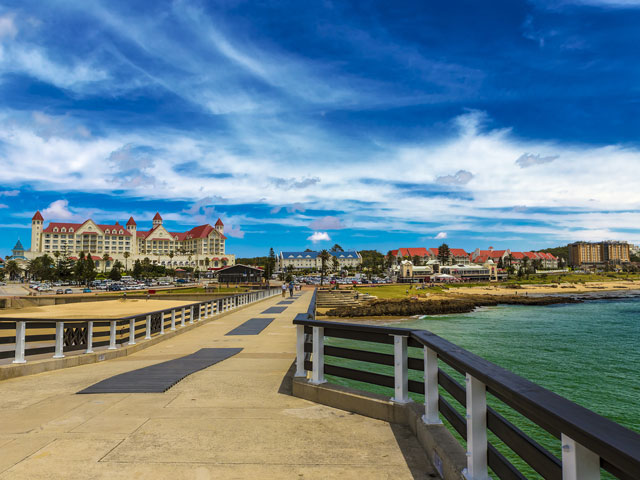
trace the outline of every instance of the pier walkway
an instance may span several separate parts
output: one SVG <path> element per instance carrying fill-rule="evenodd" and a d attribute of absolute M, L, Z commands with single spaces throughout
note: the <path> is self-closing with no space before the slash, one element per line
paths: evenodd
<path fill-rule="evenodd" d="M 108 361 L 0 381 L 0 479 L 193 479 L 342 478 L 373 479 L 438 478 L 422 449 L 407 427 L 353 414 L 291 396 L 291 377 L 296 351 L 296 326 L 291 323 L 296 315 L 307 310 L 312 293 L 304 290 L 292 304 L 277 305 L 283 300 L 278 296 L 251 305 L 130 355 Z M 242 348 L 239 353 L 187 376 L 163 393 L 128 393 L 82 394 L 76 393 L 111 377 L 193 354 L 199 350 L 213 348 Z M 249 320 L 262 318 L 274 320 L 270 322 L 253 321 L 234 335 L 226 335 Z M 278 313 L 270 307 L 287 307 Z"/>

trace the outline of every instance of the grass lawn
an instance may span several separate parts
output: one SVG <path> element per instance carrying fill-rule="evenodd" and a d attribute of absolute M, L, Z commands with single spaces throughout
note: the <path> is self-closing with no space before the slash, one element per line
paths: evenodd
<path fill-rule="evenodd" d="M 444 290 L 440 287 L 433 287 L 417 290 L 415 285 L 406 284 L 404 285 L 383 285 L 374 287 L 360 286 L 355 287 L 357 291 L 375 296 L 381 299 L 394 298 L 408 298 L 408 297 L 431 292 L 441 292 Z M 407 289 L 409 293 L 407 294 Z"/>
<path fill-rule="evenodd" d="M 231 294 L 238 293 L 243 293 L 249 291 L 245 288 L 232 288 L 222 287 L 218 289 L 211 289 L 205 292 L 204 288 L 200 287 L 194 287 L 176 290 L 174 289 L 161 289 L 150 287 L 151 290 L 155 290 L 157 295 L 169 295 L 192 294 L 215 293 L 227 293 Z M 126 292 L 128 297 L 141 296 L 146 296 L 147 292 L 144 290 L 127 290 Z M 110 295 L 117 294 L 122 294 L 126 291 L 116 291 L 112 292 L 105 292 L 101 293 Z"/>

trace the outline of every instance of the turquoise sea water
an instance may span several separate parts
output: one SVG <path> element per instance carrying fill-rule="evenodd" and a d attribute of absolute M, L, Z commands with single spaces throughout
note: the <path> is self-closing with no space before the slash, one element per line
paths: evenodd
<path fill-rule="evenodd" d="M 478 355 L 633 430 L 640 432 L 640 297 L 621 300 L 599 300 L 576 304 L 545 306 L 503 306 L 482 308 L 468 314 L 432 316 L 422 320 L 412 319 L 384 324 L 429 330 Z M 491 405 L 554 453 L 560 455 L 559 442 L 519 415 L 490 397 Z M 392 369 L 328 357 L 326 362 L 392 374 Z M 388 347 L 340 340 L 334 339 L 330 343 L 391 353 Z M 504 448 L 500 450 L 530 478 L 541 478 Z M 333 378 L 335 382 L 390 395 L 391 390 Z M 418 357 L 422 353 L 417 349 L 409 354 Z M 414 378 L 419 379 L 420 375 L 415 372 Z M 500 444 L 494 437 L 492 443 Z M 422 401 L 417 395 L 414 401 Z"/>

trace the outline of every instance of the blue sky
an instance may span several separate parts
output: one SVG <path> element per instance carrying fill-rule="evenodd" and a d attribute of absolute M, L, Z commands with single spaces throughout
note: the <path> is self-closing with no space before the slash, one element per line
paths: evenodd
<path fill-rule="evenodd" d="M 538 249 L 578 240 L 620 239 L 640 243 L 640 191 L 636 177 L 640 168 L 640 50 L 640 0 L 381 2 L 130 1 L 2 0 L 0 12 L 0 255 L 7 255 L 18 237 L 29 244 L 31 215 L 39 208 L 47 221 L 126 221 L 131 214 L 144 229 L 158 210 L 173 231 L 222 218 L 229 238 L 227 251 L 241 256 L 265 254 L 272 245 L 277 250 L 331 247 L 336 242 L 346 248 L 387 250 L 403 246 L 436 246 L 443 242 L 469 250 L 491 246 L 516 250 Z"/>

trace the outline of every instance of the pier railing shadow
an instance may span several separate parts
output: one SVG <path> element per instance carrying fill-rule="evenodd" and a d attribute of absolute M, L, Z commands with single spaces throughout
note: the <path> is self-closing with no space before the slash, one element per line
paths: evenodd
<path fill-rule="evenodd" d="M 394 390 L 392 401 L 399 404 L 411 403 L 410 394 L 424 401 L 423 422 L 428 425 L 441 424 L 444 419 L 454 429 L 466 452 L 465 479 L 489 479 L 489 472 L 501 479 L 527 479 L 522 467 L 528 465 L 525 471 L 535 472 L 544 479 L 585 480 L 601 478 L 601 468 L 618 479 L 640 480 L 640 435 L 474 354 L 428 331 L 400 328 L 315 320 L 315 305 L 313 301 L 307 313 L 298 315 L 293 322 L 297 327 L 297 349 L 296 376 L 318 386 L 326 382 L 325 375 Z M 492 404 L 498 403 L 521 415 L 558 440 L 557 456 L 539 442 L 487 404 L 488 395 Z M 422 358 L 409 357 L 409 349 L 421 348 Z M 510 451 L 508 455 L 503 454 L 505 444 Z"/>

